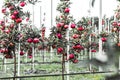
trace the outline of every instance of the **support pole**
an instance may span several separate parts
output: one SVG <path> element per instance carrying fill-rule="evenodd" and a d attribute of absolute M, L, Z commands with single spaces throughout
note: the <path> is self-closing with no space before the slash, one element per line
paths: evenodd
<path fill-rule="evenodd" d="M 100 1 L 99 4 L 99 35 L 101 33 L 102 29 L 102 0 L 98 0 Z M 102 52 L 102 41 L 99 37 L 99 53 L 101 56 Z M 101 71 L 101 68 L 99 66 L 99 71 Z"/>
<path fill-rule="evenodd" d="M 51 29 L 53 25 L 53 0 L 51 0 Z M 51 46 L 50 48 L 51 52 L 50 50 L 50 57 L 52 61 L 53 55 L 53 50 Z"/>
<path fill-rule="evenodd" d="M 35 47 L 33 43 L 32 52 L 32 68 L 34 71 L 34 55 L 35 55 L 34 51 L 36 51 L 34 49 Z M 32 5 L 33 13 L 33 21 L 32 26 L 33 24 L 32 29 L 34 25 L 34 13 L 35 9 L 34 11 L 34 5 Z"/>
<path fill-rule="evenodd" d="M 70 45 L 69 46 L 70 43 L 69 38 L 70 34 L 69 36 L 70 25 L 67 31 L 67 42 L 68 40 L 67 48 L 67 59 L 69 59 L 69 53 Z M 66 71 L 68 75 L 69 73 L 69 60 L 66 62 Z M 67 80 L 69 80 L 69 77 L 71 76 L 67 75 Z"/>
<path fill-rule="evenodd" d="M 17 75 L 20 76 L 20 41 L 19 39 L 18 48 L 18 71 Z M 18 30 L 20 31 L 20 23 L 18 26 Z M 19 80 L 19 79 L 20 78 L 16 79 Z"/>

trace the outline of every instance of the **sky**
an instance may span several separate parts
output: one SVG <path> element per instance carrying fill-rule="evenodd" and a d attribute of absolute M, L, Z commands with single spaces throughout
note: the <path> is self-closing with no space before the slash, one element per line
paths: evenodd
<path fill-rule="evenodd" d="M 39 25 L 44 24 L 45 24 L 46 30 L 47 28 L 46 36 L 48 36 L 50 32 L 49 28 L 53 26 L 51 26 L 51 20 L 53 20 L 53 23 L 52 24 L 55 25 L 55 18 L 57 14 L 58 16 L 58 11 L 56 11 L 56 8 L 58 4 L 61 1 L 59 0 L 52 0 L 53 1 L 52 6 L 53 6 L 52 9 L 53 10 L 52 13 L 53 13 L 52 16 L 53 16 L 51 19 L 51 0 L 45 0 L 41 0 L 41 2 L 36 4 L 37 5 L 31 6 L 33 5 L 27 5 L 27 7 L 23 10 L 29 10 L 31 13 L 31 19 L 33 20 L 33 24 L 38 27 L 39 30 L 42 27 Z M 73 15 L 74 19 L 79 20 L 80 20 L 81 17 L 86 16 L 99 16 L 99 0 L 96 0 L 94 7 L 90 9 L 89 5 L 89 1 L 91 0 L 69 0 L 72 2 L 70 10 L 70 14 Z M 105 15 L 108 17 L 112 16 L 114 14 L 114 10 L 116 9 L 118 4 L 117 0 L 102 0 L 102 13 L 103 17 Z M 0 8 L 1 8 L 3 0 L 0 0 L 0 5 L 1 3 Z M 88 10 L 91 10 L 91 12 L 89 15 Z M 1 15 L 0 18 L 2 17 Z M 34 11 L 33 10 L 34 7 Z M 45 12 L 45 16 L 44 14 Z M 34 16 L 33 14 L 34 13 Z"/>

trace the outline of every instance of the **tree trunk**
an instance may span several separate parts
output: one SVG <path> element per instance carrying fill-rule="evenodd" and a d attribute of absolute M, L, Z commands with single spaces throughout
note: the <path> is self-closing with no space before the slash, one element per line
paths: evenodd
<path fill-rule="evenodd" d="M 64 75 L 65 67 L 65 63 L 64 52 L 62 55 L 62 80 L 64 80 Z"/>
<path fill-rule="evenodd" d="M 14 55 L 14 76 L 13 80 L 15 80 L 16 74 L 16 57 L 15 50 L 13 51 Z"/>

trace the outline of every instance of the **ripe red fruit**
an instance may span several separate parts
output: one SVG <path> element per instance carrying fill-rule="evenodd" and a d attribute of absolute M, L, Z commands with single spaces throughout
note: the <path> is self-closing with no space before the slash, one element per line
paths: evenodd
<path fill-rule="evenodd" d="M 19 12 L 17 10 L 12 13 L 15 15 L 17 15 Z"/>
<path fill-rule="evenodd" d="M 117 25 L 120 27 L 120 21 Z"/>
<path fill-rule="evenodd" d="M 20 51 L 20 55 L 23 56 L 25 53 L 22 51 Z"/>
<path fill-rule="evenodd" d="M 28 44 L 29 43 L 32 43 L 34 41 L 32 40 L 34 39 L 31 38 L 27 39 Z"/>
<path fill-rule="evenodd" d="M 11 15 L 11 19 L 14 20 L 16 19 L 16 16 L 15 15 Z"/>
<path fill-rule="evenodd" d="M 113 22 L 112 25 L 112 26 L 116 27 L 114 26 L 118 26 L 117 22 Z"/>
<path fill-rule="evenodd" d="M 75 28 L 76 25 L 75 24 L 71 24 L 71 28 Z"/>
<path fill-rule="evenodd" d="M 65 8 L 64 12 L 67 13 L 71 12 L 70 11 L 70 9 L 69 8 Z"/>
<path fill-rule="evenodd" d="M 10 27 L 11 29 L 14 28 L 14 24 L 10 24 Z"/>
<path fill-rule="evenodd" d="M 6 13 L 6 8 L 3 8 L 2 11 L 2 13 Z"/>
<path fill-rule="evenodd" d="M 85 29 L 81 26 L 78 28 L 76 29 L 79 31 L 83 31 Z"/>
<path fill-rule="evenodd" d="M 120 42 L 116 44 L 119 46 L 120 48 Z"/>
<path fill-rule="evenodd" d="M 29 18 L 26 18 L 26 21 L 29 21 Z"/>
<path fill-rule="evenodd" d="M 27 56 L 31 59 L 33 56 L 31 55 Z"/>
<path fill-rule="evenodd" d="M 20 6 L 23 7 L 24 7 L 26 3 L 24 2 L 20 2 Z"/>
<path fill-rule="evenodd" d="M 56 28 L 58 28 L 62 27 L 61 26 L 60 22 L 59 24 L 58 22 L 56 26 L 58 27 Z"/>
<path fill-rule="evenodd" d="M 39 38 L 34 38 L 33 41 L 33 43 L 38 43 L 39 42 Z"/>
<path fill-rule="evenodd" d="M 69 26 L 68 25 L 64 25 L 64 27 L 66 30 Z"/>
<path fill-rule="evenodd" d="M 4 31 L 6 32 L 5 33 L 9 34 L 10 32 L 10 30 L 8 29 Z"/>
<path fill-rule="evenodd" d="M 73 34 L 72 38 L 76 39 L 77 38 L 80 36 L 77 34 Z"/>
<path fill-rule="evenodd" d="M 61 48 L 60 46 L 57 50 L 58 53 L 61 53 L 63 50 L 62 46 Z"/>
<path fill-rule="evenodd" d="M 9 6 L 9 10 L 13 10 L 14 8 L 14 6 Z"/>
<path fill-rule="evenodd" d="M 106 42 L 107 40 L 107 38 L 103 37 L 101 38 L 102 42 Z"/>
<path fill-rule="evenodd" d="M 91 52 L 95 52 L 97 51 L 93 49 L 92 51 L 91 49 Z"/>
<path fill-rule="evenodd" d="M 16 23 L 21 23 L 22 22 L 22 18 L 18 18 L 14 21 L 16 21 Z"/>
<path fill-rule="evenodd" d="M 75 55 L 73 54 L 69 54 L 69 59 L 74 59 L 75 57 Z"/>
<path fill-rule="evenodd" d="M 76 59 L 72 61 L 74 62 L 72 63 L 78 63 L 78 60 Z"/>
<path fill-rule="evenodd" d="M 58 32 L 56 36 L 60 39 L 62 38 L 62 35 L 59 33 Z"/>

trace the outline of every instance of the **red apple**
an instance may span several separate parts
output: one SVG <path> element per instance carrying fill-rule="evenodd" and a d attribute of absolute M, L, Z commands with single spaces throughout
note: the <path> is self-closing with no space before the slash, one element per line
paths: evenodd
<path fill-rule="evenodd" d="M 60 22 L 59 24 L 58 22 L 56 26 L 58 27 L 56 28 L 58 28 L 62 27 L 61 26 Z"/>
<path fill-rule="evenodd" d="M 5 33 L 9 34 L 11 32 L 9 31 L 11 30 L 7 29 L 6 28 Z"/>
<path fill-rule="evenodd" d="M 75 28 L 76 25 L 73 23 L 72 25 L 71 23 L 71 28 Z"/>
<path fill-rule="evenodd" d="M 27 41 L 28 43 L 32 43 L 33 41 L 33 39 L 32 38 L 28 38 Z"/>
<path fill-rule="evenodd" d="M 70 11 L 70 9 L 69 8 L 65 8 L 64 12 L 67 13 L 71 12 Z"/>
<path fill-rule="evenodd" d="M 56 36 L 60 39 L 62 38 L 62 35 L 59 33 L 58 32 Z"/>
<path fill-rule="evenodd" d="M 120 21 L 117 25 L 120 27 Z"/>
<path fill-rule="evenodd" d="M 62 46 L 61 48 L 60 46 L 57 50 L 58 53 L 61 53 L 63 50 Z"/>
<path fill-rule="evenodd" d="M 66 30 L 69 26 L 68 25 L 64 25 L 64 27 Z"/>
<path fill-rule="evenodd" d="M 11 15 L 11 19 L 14 20 L 16 19 L 16 16 L 15 15 Z"/>
<path fill-rule="evenodd" d="M 112 27 L 113 25 L 114 27 L 119 25 L 117 23 L 116 21 L 112 23 Z"/>
<path fill-rule="evenodd" d="M 95 52 L 97 51 L 93 49 L 92 51 L 91 49 L 91 52 Z"/>
<path fill-rule="evenodd" d="M 119 46 L 120 48 L 120 42 L 116 44 Z"/>
<path fill-rule="evenodd" d="M 39 38 L 34 38 L 33 41 L 33 43 L 38 43 L 39 42 Z"/>
<path fill-rule="evenodd" d="M 13 10 L 14 8 L 14 6 L 9 6 L 9 10 Z"/>
<path fill-rule="evenodd" d="M 69 54 L 69 59 L 74 59 L 75 57 L 75 55 L 73 54 Z"/>
<path fill-rule="evenodd" d="M 33 56 L 31 55 L 27 56 L 31 59 Z"/>
<path fill-rule="evenodd" d="M 26 21 L 29 21 L 29 18 L 26 18 Z"/>
<path fill-rule="evenodd" d="M 83 31 L 85 29 L 81 26 L 78 28 L 76 29 L 79 31 Z"/>
<path fill-rule="evenodd" d="M 101 38 L 102 42 L 106 42 L 107 40 L 107 38 L 103 37 Z"/>
<path fill-rule="evenodd" d="M 12 13 L 15 15 L 18 15 L 19 12 L 16 10 Z"/>
<path fill-rule="evenodd" d="M 79 35 L 77 34 L 73 34 L 72 38 L 75 39 L 79 37 Z"/>
<path fill-rule="evenodd" d="M 6 8 L 2 8 L 2 13 L 6 13 Z"/>
<path fill-rule="evenodd" d="M 10 28 L 13 29 L 14 28 L 14 24 L 10 24 Z"/>
<path fill-rule="evenodd" d="M 76 59 L 72 61 L 74 62 L 72 63 L 78 63 L 78 60 Z"/>
<path fill-rule="evenodd" d="M 20 6 L 23 7 L 24 7 L 26 3 L 24 2 L 20 2 Z"/>
<path fill-rule="evenodd" d="M 20 51 L 20 55 L 23 56 L 25 53 L 22 51 Z"/>
<path fill-rule="evenodd" d="M 16 21 L 16 23 L 21 23 L 22 22 L 22 18 L 18 18 L 14 21 Z"/>

